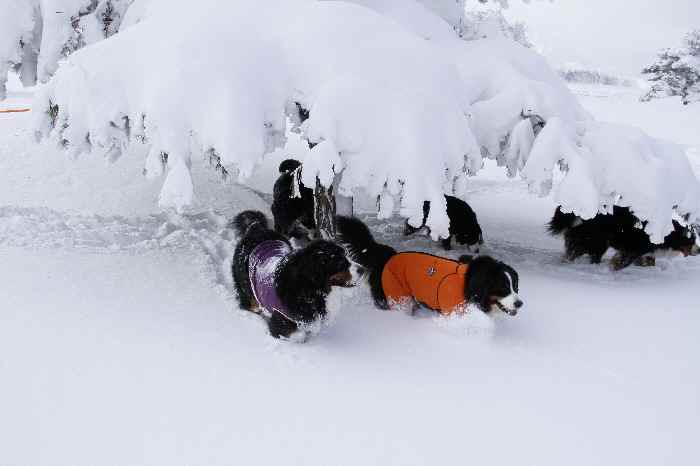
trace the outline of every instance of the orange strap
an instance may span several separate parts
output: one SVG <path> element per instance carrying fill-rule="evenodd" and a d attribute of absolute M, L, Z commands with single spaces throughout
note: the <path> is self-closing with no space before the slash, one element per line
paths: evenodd
<path fill-rule="evenodd" d="M 438 310 L 443 314 L 450 314 L 460 307 L 464 308 L 465 302 L 465 283 L 469 268 L 467 264 L 459 264 L 454 272 L 444 277 L 438 286 L 437 294 L 438 298 Z"/>
<path fill-rule="evenodd" d="M 21 109 L 14 109 L 0 110 L 0 114 L 7 113 L 20 113 L 29 112 L 32 110 L 29 108 L 23 108 Z"/>

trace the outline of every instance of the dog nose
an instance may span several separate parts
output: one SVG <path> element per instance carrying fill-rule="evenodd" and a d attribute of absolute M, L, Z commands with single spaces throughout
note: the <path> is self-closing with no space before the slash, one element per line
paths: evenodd
<path fill-rule="evenodd" d="M 523 301 L 519 299 L 515 301 L 514 305 L 516 309 L 518 309 L 522 307 L 524 303 L 523 302 Z"/>

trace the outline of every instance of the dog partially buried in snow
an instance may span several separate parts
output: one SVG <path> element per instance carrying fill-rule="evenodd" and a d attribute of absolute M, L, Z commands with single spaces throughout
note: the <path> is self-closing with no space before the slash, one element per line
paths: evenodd
<path fill-rule="evenodd" d="M 484 312 L 501 311 L 513 317 L 524 304 L 518 295 L 518 275 L 513 268 L 488 256 L 463 256 L 457 261 L 419 252 L 409 252 L 399 253 L 389 246 L 377 243 L 366 225 L 358 219 L 338 216 L 337 221 L 338 240 L 345 245 L 354 261 L 368 270 L 371 291 L 376 305 L 382 309 L 393 309 L 421 305 L 444 315 L 463 312 L 468 305 L 475 305 Z"/>
<path fill-rule="evenodd" d="M 610 262 L 612 270 L 617 271 L 634 264 L 641 266 L 654 266 L 656 261 L 654 254 L 661 251 L 675 251 L 685 256 L 698 255 L 700 251 L 694 226 L 684 226 L 673 219 L 674 230 L 667 235 L 661 244 L 652 243 L 645 229 L 646 222 L 641 221 L 629 207 L 614 206 L 612 212 L 607 214 L 600 213 L 590 219 L 583 219 L 572 213 L 565 213 L 558 206 L 548 226 L 549 232 L 553 235 L 563 235 L 565 239 L 565 260 L 572 261 L 584 255 L 589 255 L 591 264 L 601 263 L 603 257 L 610 247 L 617 252 Z"/>
<path fill-rule="evenodd" d="M 326 300 L 333 287 L 349 287 L 354 285 L 353 273 L 344 248 L 332 242 L 320 240 L 311 243 L 303 249 L 293 250 L 288 240 L 279 233 L 269 228 L 267 217 L 260 211 L 244 211 L 236 216 L 232 223 L 239 237 L 232 264 L 232 273 L 241 308 L 260 314 L 267 322 L 270 333 L 273 337 L 303 341 L 317 330 L 327 315 Z"/>
<path fill-rule="evenodd" d="M 465 201 L 453 196 L 445 195 L 446 205 L 446 212 L 449 219 L 449 236 L 446 238 L 441 238 L 440 241 L 445 250 L 451 250 L 453 237 L 458 244 L 473 248 L 475 252 L 478 252 L 479 245 L 483 244 L 483 235 L 475 213 L 471 207 Z M 421 226 L 417 228 L 410 225 L 407 219 L 405 223 L 404 232 L 405 236 L 411 235 L 422 229 L 426 229 L 430 231 L 426 224 L 430 211 L 431 205 L 429 201 L 425 201 L 423 205 L 423 218 Z"/>

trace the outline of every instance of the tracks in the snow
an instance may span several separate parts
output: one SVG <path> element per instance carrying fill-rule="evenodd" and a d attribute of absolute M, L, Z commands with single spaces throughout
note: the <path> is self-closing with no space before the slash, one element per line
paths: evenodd
<path fill-rule="evenodd" d="M 135 252 L 158 249 L 187 249 L 204 254 L 216 285 L 220 285 L 232 294 L 230 263 L 234 246 L 234 232 L 227 227 L 228 219 L 214 212 L 206 212 L 189 215 L 177 215 L 173 213 L 165 213 L 136 218 L 118 216 L 74 215 L 45 208 L 20 208 L 0 206 L 0 245 L 38 249 L 47 248 L 54 249 L 59 248 L 79 250 L 91 253 Z"/>

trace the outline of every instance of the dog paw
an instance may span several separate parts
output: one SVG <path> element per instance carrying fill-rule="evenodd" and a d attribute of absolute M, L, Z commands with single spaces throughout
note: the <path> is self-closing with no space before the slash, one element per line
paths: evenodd
<path fill-rule="evenodd" d="M 617 271 L 621 270 L 627 266 L 629 264 L 626 264 L 624 259 L 621 254 L 617 253 L 610 260 L 609 265 L 611 270 L 613 271 Z"/>
<path fill-rule="evenodd" d="M 635 261 L 635 265 L 642 267 L 652 267 L 656 265 L 656 260 L 654 256 L 642 256 Z"/>

